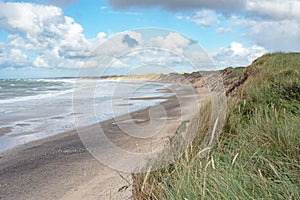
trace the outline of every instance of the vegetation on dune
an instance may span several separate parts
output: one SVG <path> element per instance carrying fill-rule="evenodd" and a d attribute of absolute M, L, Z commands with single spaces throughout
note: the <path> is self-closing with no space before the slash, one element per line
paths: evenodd
<path fill-rule="evenodd" d="M 237 85 L 229 93 L 227 118 L 218 142 L 207 157 L 200 159 L 197 155 L 199 145 L 207 128 L 209 117 L 209 105 L 204 110 L 207 117 L 203 117 L 197 138 L 183 156 L 167 168 L 150 173 L 135 175 L 135 199 L 142 199 L 271 199 L 300 199 L 300 66 L 300 53 L 276 53 L 274 54 L 267 54 L 256 60 L 249 67 L 233 69 L 225 77 L 225 84 Z"/>

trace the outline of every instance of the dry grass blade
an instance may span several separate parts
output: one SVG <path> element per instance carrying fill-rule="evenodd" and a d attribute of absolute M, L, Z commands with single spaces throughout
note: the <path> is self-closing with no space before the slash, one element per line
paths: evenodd
<path fill-rule="evenodd" d="M 197 156 L 201 158 L 205 157 L 205 156 L 211 149 L 211 147 L 207 147 L 199 151 L 198 155 Z"/>
<path fill-rule="evenodd" d="M 214 124 L 213 130 L 211 136 L 210 141 L 208 145 L 209 146 L 211 146 L 213 143 L 214 139 L 217 126 L 219 118 L 218 116 Z"/>
<path fill-rule="evenodd" d="M 231 164 L 233 166 L 239 154 L 238 152 L 234 157 Z"/>
<path fill-rule="evenodd" d="M 147 185 L 147 181 L 149 176 L 151 172 L 151 166 L 150 166 L 147 172 L 142 185 L 141 190 L 143 193 L 146 183 Z"/>

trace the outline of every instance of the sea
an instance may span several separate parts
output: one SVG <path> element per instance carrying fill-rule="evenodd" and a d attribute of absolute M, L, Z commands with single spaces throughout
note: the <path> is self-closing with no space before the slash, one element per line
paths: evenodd
<path fill-rule="evenodd" d="M 110 119 L 117 116 L 152 106 L 166 100 L 165 99 L 172 94 L 163 89 L 169 86 L 168 84 L 150 82 L 109 80 L 101 80 L 90 78 L 54 78 L 49 79 L 0 79 L 0 152 L 6 151 L 23 144 L 34 141 L 85 126 Z M 83 111 L 87 108 L 88 113 Z"/>

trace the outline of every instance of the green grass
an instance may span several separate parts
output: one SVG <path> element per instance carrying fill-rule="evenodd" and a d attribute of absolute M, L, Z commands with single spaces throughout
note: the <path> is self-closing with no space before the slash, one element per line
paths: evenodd
<path fill-rule="evenodd" d="M 294 53 L 277 53 L 275 54 L 268 54 L 256 60 L 246 71 L 250 75 L 246 82 L 238 88 L 237 96 L 228 100 L 228 111 L 226 121 L 221 135 L 218 142 L 208 156 L 202 159 L 197 156 L 198 146 L 206 130 L 209 117 L 203 119 L 197 138 L 185 154 L 169 167 L 150 173 L 137 175 L 135 181 L 143 184 L 137 184 L 135 199 L 255 199 L 300 199 L 300 68 L 300 54 Z M 209 113 L 209 105 L 204 111 Z"/>
<path fill-rule="evenodd" d="M 224 69 L 230 71 L 230 73 L 227 77 L 226 75 L 224 82 L 230 82 L 240 78 L 243 77 L 245 71 L 245 67 L 239 67 L 235 68 L 230 68 Z"/>

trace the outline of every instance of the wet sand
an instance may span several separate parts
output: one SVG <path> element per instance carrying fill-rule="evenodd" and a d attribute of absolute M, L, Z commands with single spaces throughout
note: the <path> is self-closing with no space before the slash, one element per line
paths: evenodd
<path fill-rule="evenodd" d="M 95 159 L 88 151 L 81 141 L 77 131 L 70 131 L 64 133 L 20 146 L 10 151 L 0 154 L 0 199 L 10 200 L 31 199 L 31 200 L 42 199 L 131 199 L 131 177 L 129 173 L 120 172 L 106 166 Z M 133 119 L 133 123 L 137 124 L 142 127 L 148 125 L 150 120 L 149 113 L 150 108 L 136 111 L 127 116 L 123 116 L 108 120 L 100 123 L 102 129 L 105 130 L 106 136 L 116 145 L 123 149 L 133 152 L 146 152 L 155 148 L 162 148 L 166 141 L 167 136 L 175 133 L 181 121 L 191 116 L 196 112 L 195 105 L 189 104 L 192 97 L 185 93 L 186 89 L 182 85 L 175 96 L 170 97 L 164 102 L 151 108 L 159 114 L 159 109 L 154 109 L 163 107 L 167 112 L 167 119 L 158 118 L 154 120 L 153 127 L 156 121 L 166 120 L 165 126 L 160 129 L 157 134 L 152 137 L 151 140 L 147 139 L 132 137 L 124 133 L 116 124 L 121 123 L 130 126 L 130 121 L 129 116 Z M 80 129 L 80 132 L 91 136 L 99 130 L 99 123 Z M 180 106 L 177 97 L 180 95 L 186 100 Z M 188 112 L 182 113 L 182 109 Z"/>
<path fill-rule="evenodd" d="M 0 128 L 0 136 L 6 135 L 5 134 L 10 132 L 12 128 L 13 127 L 2 127 L 4 128 Z"/>

